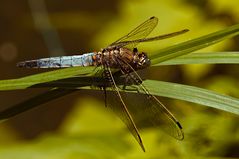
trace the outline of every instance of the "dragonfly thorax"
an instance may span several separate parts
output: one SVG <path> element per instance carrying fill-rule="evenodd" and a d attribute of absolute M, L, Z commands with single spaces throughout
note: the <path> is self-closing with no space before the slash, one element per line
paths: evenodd
<path fill-rule="evenodd" d="M 150 65 L 150 61 L 146 53 L 142 52 L 138 52 L 137 48 L 136 50 L 135 48 L 133 51 L 127 48 L 107 48 L 109 49 L 105 49 L 97 53 L 96 58 L 97 65 L 101 65 L 106 66 L 111 68 L 115 68 L 120 69 L 124 72 L 127 73 L 132 72 L 132 70 L 137 70 L 145 68 L 149 66 Z"/>

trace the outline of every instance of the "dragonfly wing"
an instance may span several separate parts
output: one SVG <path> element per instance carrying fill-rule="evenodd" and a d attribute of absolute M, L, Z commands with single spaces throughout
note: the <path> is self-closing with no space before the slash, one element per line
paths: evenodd
<path fill-rule="evenodd" d="M 111 71 L 109 67 L 107 67 L 105 71 L 107 78 L 111 84 L 111 86 L 107 88 L 107 91 L 105 91 L 106 101 L 106 106 L 112 109 L 115 114 L 124 122 L 132 134 L 140 145 L 144 152 L 145 150 L 145 149 L 141 138 L 139 132 L 131 115 L 131 112 L 129 112 L 125 103 L 122 97 L 118 87 L 117 87 L 115 82 Z"/>
<path fill-rule="evenodd" d="M 133 112 L 132 115 L 136 124 L 139 128 L 143 128 L 148 127 L 158 128 L 162 130 L 171 136 L 179 140 L 183 140 L 184 136 L 181 125 L 178 121 L 162 103 L 154 96 L 145 94 L 135 93 L 124 93 L 125 95 L 122 95 L 124 99 L 124 96 L 128 98 L 125 100 L 126 105 L 127 104 L 129 112 Z M 137 89 L 141 89 L 139 85 Z"/>
<path fill-rule="evenodd" d="M 112 46 L 116 46 L 120 45 L 121 47 L 121 43 L 129 41 L 134 41 L 138 39 L 142 39 L 148 36 L 153 30 L 157 25 L 158 23 L 158 18 L 154 17 L 151 17 L 151 18 L 147 20 L 134 29 L 126 35 L 122 37 L 113 43 L 109 45 Z M 135 47 L 137 44 L 137 42 L 135 42 L 134 45 Z"/>
<path fill-rule="evenodd" d="M 130 41 L 123 41 L 118 43 L 117 45 L 121 47 L 123 47 L 127 45 L 135 44 L 143 42 L 149 42 L 159 40 L 161 40 L 177 36 L 185 33 L 189 31 L 188 29 L 184 29 L 179 31 L 178 31 L 167 34 L 160 35 L 158 36 L 147 38 L 138 39 Z"/>
<path fill-rule="evenodd" d="M 121 92 L 123 98 L 127 107 L 133 118 L 137 126 L 142 127 L 156 127 L 162 130 L 171 136 L 181 141 L 184 137 L 183 130 L 182 132 L 182 127 L 179 122 L 167 108 L 154 96 L 150 94 L 143 84 L 138 84 L 139 79 L 135 76 L 127 80 L 133 80 L 129 83 L 135 82 L 133 83 L 137 83 L 137 85 L 133 85 L 133 87 L 128 87 L 135 92 L 130 93 L 125 92 Z"/>
<path fill-rule="evenodd" d="M 138 123 L 144 123 L 144 125 L 158 127 L 160 128 L 170 135 L 179 140 L 182 140 L 184 137 L 183 130 L 182 132 L 182 127 L 179 122 L 167 108 L 154 96 L 150 94 L 150 93 L 144 85 L 142 80 L 135 70 L 126 62 L 122 59 L 118 58 L 120 59 L 117 59 L 121 66 L 128 65 L 131 70 L 132 73 L 127 74 L 126 77 L 128 82 L 132 84 L 132 83 L 135 84 L 133 88 L 139 92 L 143 93 L 145 94 L 136 93 L 134 94 L 124 93 L 128 100 L 125 100 L 126 104 L 127 105 L 130 112 L 134 112 L 132 114 L 133 119 Z M 131 97 L 131 99 L 128 98 Z"/>

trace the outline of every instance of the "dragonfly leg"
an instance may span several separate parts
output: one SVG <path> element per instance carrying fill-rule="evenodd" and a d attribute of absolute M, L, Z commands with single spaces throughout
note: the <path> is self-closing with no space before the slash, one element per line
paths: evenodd
<path fill-rule="evenodd" d="M 111 106 L 113 110 L 114 110 L 116 114 L 118 114 L 121 119 L 127 126 L 130 131 L 140 145 L 143 151 L 145 152 L 145 148 L 144 147 L 143 142 L 140 135 L 137 127 L 125 103 L 117 85 L 114 79 L 114 77 L 110 69 L 109 65 L 106 64 L 106 69 L 105 74 L 106 72 L 106 78 L 108 77 L 109 82 L 111 85 L 112 89 L 114 92 L 116 96 L 120 100 L 117 102 L 122 103 L 119 106 L 115 105 L 113 107 Z"/>
<path fill-rule="evenodd" d="M 128 83 L 133 81 L 130 79 L 131 77 L 128 73 L 125 78 L 125 80 L 124 84 L 121 89 L 124 90 L 134 92 L 138 91 L 136 92 L 140 93 L 139 92 L 136 86 L 131 86 L 133 85 L 128 86 L 131 88 L 127 88 Z"/>
<path fill-rule="evenodd" d="M 105 107 L 107 107 L 107 94 L 106 89 L 107 88 L 103 87 L 104 95 L 104 99 Z"/>

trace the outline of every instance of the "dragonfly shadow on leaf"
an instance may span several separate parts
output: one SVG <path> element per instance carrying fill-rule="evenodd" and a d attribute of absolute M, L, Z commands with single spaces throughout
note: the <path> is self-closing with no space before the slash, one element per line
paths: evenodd
<path fill-rule="evenodd" d="M 66 95 L 70 94 L 80 89 L 81 87 L 90 86 L 94 89 L 96 89 L 101 90 L 97 87 L 101 85 L 107 86 L 107 82 L 105 79 L 98 77 L 94 77 L 91 76 L 87 77 L 75 77 L 64 79 L 48 82 L 33 85 L 27 88 L 50 88 L 50 90 L 35 96 L 27 100 L 0 111 L 0 120 L 5 120 L 24 112 L 39 106 L 43 104 Z M 123 81 L 125 81 L 123 77 L 119 77 L 121 78 L 116 78 L 117 84 L 123 84 Z"/>
<path fill-rule="evenodd" d="M 111 87 L 107 79 L 101 77 L 93 76 L 86 76 L 84 77 L 74 77 L 58 80 L 42 83 L 36 84 L 29 87 L 27 88 L 45 88 L 43 87 L 52 88 L 71 89 L 80 89 L 80 87 L 90 86 L 91 87 L 95 89 L 102 87 Z M 114 78 L 117 85 L 122 85 L 129 86 L 133 84 L 135 84 L 130 81 L 126 81 L 124 76 L 123 75 L 122 77 L 120 73 L 116 73 L 118 74 L 115 74 Z"/>

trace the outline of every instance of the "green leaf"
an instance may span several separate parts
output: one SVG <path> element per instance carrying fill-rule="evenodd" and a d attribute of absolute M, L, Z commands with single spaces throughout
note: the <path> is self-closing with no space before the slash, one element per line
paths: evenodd
<path fill-rule="evenodd" d="M 31 87 L 32 87 L 38 84 L 45 83 L 58 80 L 61 79 L 66 79 L 70 77 L 77 76 L 87 76 L 91 74 L 94 71 L 95 67 L 71 67 L 73 68 L 61 69 L 47 72 L 34 75 L 28 76 L 21 78 L 17 79 L 3 80 L 0 81 L 0 91 L 12 90 L 25 89 Z"/>
<path fill-rule="evenodd" d="M 180 84 L 173 83 L 160 81 L 150 80 L 145 80 L 143 83 L 145 87 L 149 90 L 152 95 L 165 97 L 177 99 L 207 106 L 232 113 L 239 115 L 239 99 L 224 95 L 217 93 L 216 92 L 197 87 Z M 83 87 L 79 89 L 91 89 L 93 88 L 87 87 Z M 130 93 L 136 93 L 138 92 L 127 91 Z M 140 93 L 145 93 L 141 91 Z"/>
<path fill-rule="evenodd" d="M 174 65 L 191 64 L 239 64 L 239 52 L 220 52 L 204 53 L 200 53 L 196 52 L 198 53 L 193 53 L 168 60 L 154 65 L 154 66 L 165 65 Z"/>
<path fill-rule="evenodd" d="M 21 113 L 36 107 L 41 105 L 42 104 L 46 103 L 52 100 L 63 96 L 71 93 L 77 90 L 69 89 L 61 89 L 57 88 L 59 89 L 53 89 L 49 91 L 43 93 L 29 99 L 25 101 L 8 108 L 2 111 L 0 111 L 0 120 L 5 120 L 9 118 L 17 115 Z"/>
<path fill-rule="evenodd" d="M 239 24 L 237 24 L 229 27 L 223 30 L 212 33 L 195 39 L 181 43 L 180 44 L 169 47 L 159 50 L 157 54 L 155 54 L 150 57 L 151 59 L 152 65 L 155 65 L 167 60 L 175 58 L 203 48 L 207 47 L 214 44 L 226 39 L 230 38 L 239 34 Z"/>
<path fill-rule="evenodd" d="M 149 90 L 153 95 L 167 97 L 186 101 L 211 107 L 229 112 L 239 115 L 239 99 L 224 95 L 208 90 L 192 86 L 185 85 L 167 82 L 150 80 L 146 80 L 145 82 L 144 80 L 144 84 Z"/>

